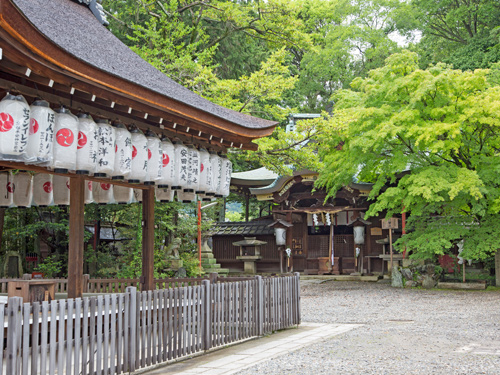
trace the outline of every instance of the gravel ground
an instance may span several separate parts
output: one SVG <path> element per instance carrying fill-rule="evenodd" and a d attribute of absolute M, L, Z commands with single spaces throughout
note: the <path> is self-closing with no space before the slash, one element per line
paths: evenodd
<path fill-rule="evenodd" d="M 330 281 L 320 283 L 310 282 L 301 282 L 302 321 L 341 324 L 355 323 L 364 325 L 346 333 L 289 353 L 245 370 L 239 374 L 433 374 L 500 374 L 500 291 L 456 291 L 405 289 L 395 289 L 386 284 Z"/>

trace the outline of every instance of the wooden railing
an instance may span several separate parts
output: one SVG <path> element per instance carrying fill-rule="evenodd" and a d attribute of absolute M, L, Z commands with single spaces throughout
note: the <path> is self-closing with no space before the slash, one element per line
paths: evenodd
<path fill-rule="evenodd" d="M 7 306 L 0 305 L 0 323 L 4 328 L 0 333 L 0 344 L 5 342 L 0 360 L 0 374 L 49 374 L 119 374 L 131 372 L 235 342 L 299 324 L 300 315 L 299 275 L 293 275 L 264 278 L 257 276 L 243 281 L 211 283 L 207 278 L 197 285 L 177 287 L 139 293 L 135 287 L 128 287 L 125 293 L 95 296 L 81 299 L 55 300 L 48 302 L 23 303 L 20 297 L 10 298 Z"/>
<path fill-rule="evenodd" d="M 124 293 L 127 287 L 133 287 L 140 288 L 140 282 L 139 278 L 123 278 L 119 279 L 109 278 L 90 278 L 89 275 L 84 275 L 83 290 L 84 293 Z M 215 272 L 203 277 L 170 278 L 156 279 L 154 281 L 157 289 L 165 289 L 175 287 L 179 287 L 201 285 L 204 280 L 209 280 L 213 283 L 222 282 L 230 282 L 254 279 L 250 276 L 241 276 L 221 277 Z M 8 293 L 8 283 L 14 281 L 31 279 L 31 274 L 25 274 L 22 279 L 14 278 L 6 278 L 0 279 L 0 293 Z M 55 293 L 67 293 L 67 279 L 61 278 L 54 278 L 50 279 L 43 279 L 56 282 Z"/>

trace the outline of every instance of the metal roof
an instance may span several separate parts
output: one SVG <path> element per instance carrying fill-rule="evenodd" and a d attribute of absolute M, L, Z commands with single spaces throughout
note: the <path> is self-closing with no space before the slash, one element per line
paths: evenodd
<path fill-rule="evenodd" d="M 275 173 L 269 170 L 264 167 L 256 169 L 242 172 L 231 173 L 231 185 L 248 186 L 252 186 L 256 187 L 261 186 L 266 186 L 270 184 L 276 180 L 279 176 Z"/>

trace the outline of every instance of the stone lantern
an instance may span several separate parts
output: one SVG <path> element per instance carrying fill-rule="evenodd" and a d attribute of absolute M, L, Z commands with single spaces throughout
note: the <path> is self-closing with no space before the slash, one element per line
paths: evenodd
<path fill-rule="evenodd" d="M 244 273 L 249 274 L 256 274 L 256 261 L 257 261 L 263 258 L 260 254 L 260 247 L 268 242 L 258 240 L 254 237 L 244 237 L 243 241 L 234 242 L 233 245 L 240 247 L 240 255 L 235 258 L 244 262 Z"/>

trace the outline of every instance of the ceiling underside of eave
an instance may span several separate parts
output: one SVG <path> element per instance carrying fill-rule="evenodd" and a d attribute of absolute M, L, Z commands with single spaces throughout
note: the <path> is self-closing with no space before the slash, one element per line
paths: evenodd
<path fill-rule="evenodd" d="M 222 149 L 232 147 L 254 150 L 258 148 L 251 140 L 270 134 L 275 127 L 263 129 L 247 129 L 193 108 L 189 108 L 161 95 L 156 95 L 156 102 L 138 97 L 140 93 L 147 90 L 139 87 L 134 96 L 127 92 L 115 90 L 103 84 L 98 84 L 93 80 L 71 69 L 64 69 L 30 50 L 23 42 L 24 36 L 20 36 L 6 21 L 5 15 L 1 13 L 0 26 L 0 46 L 3 56 L 0 62 L 0 88 L 7 90 L 13 89 L 28 97 L 40 96 L 54 105 L 63 104 L 75 111 L 81 110 L 90 113 L 94 116 L 123 121 L 126 124 L 134 124 L 143 129 L 151 129 L 155 132 L 205 146 Z M 120 86 L 120 79 L 108 75 L 107 79 L 112 79 Z M 177 114 L 167 108 L 177 106 Z M 28 34 L 24 37 L 31 37 L 34 31 L 24 31 Z M 187 111 L 187 116 L 181 113 L 183 109 Z M 58 52 L 61 56 L 65 54 L 64 50 Z M 26 76 L 27 69 L 32 71 Z M 44 43 L 51 44 L 43 38 Z"/>

